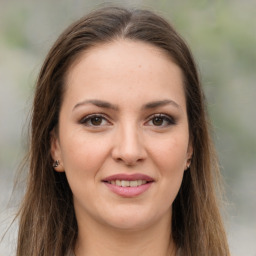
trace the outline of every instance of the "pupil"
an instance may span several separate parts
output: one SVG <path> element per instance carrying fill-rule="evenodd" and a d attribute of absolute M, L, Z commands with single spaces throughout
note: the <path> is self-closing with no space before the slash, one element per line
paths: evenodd
<path fill-rule="evenodd" d="M 100 117 L 94 117 L 93 119 L 92 117 L 91 123 L 96 126 L 101 124 L 102 120 L 102 118 Z"/>
<path fill-rule="evenodd" d="M 153 120 L 153 124 L 157 126 L 158 126 L 162 125 L 163 121 L 163 118 L 159 117 L 155 117 Z"/>

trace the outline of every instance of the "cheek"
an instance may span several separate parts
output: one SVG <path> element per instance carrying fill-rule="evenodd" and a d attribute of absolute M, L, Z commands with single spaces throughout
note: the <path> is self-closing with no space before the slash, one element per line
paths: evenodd
<path fill-rule="evenodd" d="M 66 172 L 70 174 L 70 172 L 79 174 L 79 176 L 85 176 L 95 174 L 104 160 L 107 154 L 108 149 L 106 147 L 106 143 L 103 144 L 101 141 L 96 139 L 95 136 L 87 136 L 83 133 L 78 133 L 71 136 L 65 137 L 64 142 L 62 147 L 63 149 L 62 154 L 64 167 Z"/>
<path fill-rule="evenodd" d="M 171 206 L 173 202 L 177 195 L 181 185 L 184 173 L 184 168 L 186 160 L 187 144 L 187 140 L 184 139 L 184 137 L 174 137 L 164 141 L 157 149 L 157 154 L 155 158 L 155 162 L 158 167 L 161 178 L 161 186 L 162 192 L 164 196 L 165 203 L 163 207 L 167 208 Z"/>
<path fill-rule="evenodd" d="M 154 148 L 151 152 L 151 154 L 155 156 L 153 158 L 162 171 L 166 171 L 168 172 L 166 173 L 171 175 L 176 172 L 184 171 L 184 165 L 186 162 L 187 148 L 188 144 L 188 140 L 182 136 L 172 136 L 171 138 L 167 138 L 159 143 L 154 143 Z"/>
<path fill-rule="evenodd" d="M 63 160 L 65 171 L 67 178 L 69 184 L 74 196 L 74 200 L 78 200 L 78 202 L 84 202 L 82 197 L 86 195 L 87 198 L 93 198 L 92 194 L 95 189 L 95 185 L 98 184 L 99 176 L 100 170 L 105 159 L 107 154 L 107 150 L 106 145 L 96 141 L 89 136 L 80 135 L 80 137 L 78 133 L 71 138 L 65 137 L 65 146 L 63 143 Z"/>

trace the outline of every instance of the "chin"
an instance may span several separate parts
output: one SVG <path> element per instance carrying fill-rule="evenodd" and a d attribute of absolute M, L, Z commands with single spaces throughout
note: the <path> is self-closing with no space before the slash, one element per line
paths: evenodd
<path fill-rule="evenodd" d="M 147 227 L 150 227 L 161 220 L 164 216 L 166 214 L 160 214 L 159 212 L 155 212 L 144 209 L 131 209 L 134 207 L 129 207 L 128 209 L 124 209 L 121 211 L 115 211 L 107 217 L 105 214 L 105 223 L 113 228 L 126 231 L 140 230 L 147 229 Z M 170 216 L 169 213 L 168 216 Z"/>
<path fill-rule="evenodd" d="M 130 231 L 141 230 L 146 229 L 149 225 L 150 227 L 152 222 L 149 220 L 141 220 L 140 218 L 128 217 L 123 217 L 119 218 L 117 217 L 116 219 L 108 223 L 112 228 L 125 231 Z"/>

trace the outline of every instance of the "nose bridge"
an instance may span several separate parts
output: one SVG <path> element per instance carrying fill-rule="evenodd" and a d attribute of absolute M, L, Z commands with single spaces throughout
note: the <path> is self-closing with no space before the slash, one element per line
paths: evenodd
<path fill-rule="evenodd" d="M 135 122 L 125 122 L 127 123 L 120 124 L 120 125 L 117 132 L 115 140 L 116 140 L 115 147 L 113 150 L 113 155 L 116 160 L 122 161 L 126 163 L 128 165 L 134 165 L 136 162 L 141 161 L 146 158 L 146 152 L 144 146 L 143 139 L 142 135 L 138 126 Z"/>

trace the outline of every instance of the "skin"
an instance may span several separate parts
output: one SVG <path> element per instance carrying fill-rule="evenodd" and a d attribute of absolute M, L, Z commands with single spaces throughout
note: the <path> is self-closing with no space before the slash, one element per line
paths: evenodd
<path fill-rule="evenodd" d="M 111 43 L 98 45 L 84 53 L 80 57 L 72 66 L 67 74 L 66 89 L 60 112 L 58 131 L 52 132 L 51 152 L 53 160 L 60 160 L 60 165 L 54 169 L 60 172 L 65 172 L 72 191 L 79 232 L 75 250 L 76 256 L 89 255 L 175 255 L 175 245 L 170 241 L 172 204 L 178 192 L 186 169 L 193 150 L 189 140 L 189 132 L 184 91 L 182 77 L 182 72 L 161 49 L 146 43 L 120 39 Z M 108 176 L 121 173 L 126 174 L 142 173 L 155 179 L 147 191 L 137 196 L 127 198 L 116 194 L 110 190 L 102 180 Z M 101 106 L 91 100 L 103 101 L 112 104 L 111 109 L 107 105 Z M 95 114 L 103 116 L 97 118 L 90 116 Z M 151 102 L 163 102 L 153 106 Z"/>

